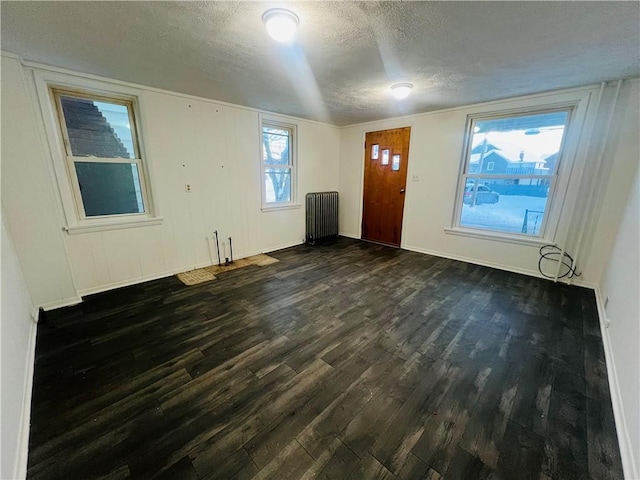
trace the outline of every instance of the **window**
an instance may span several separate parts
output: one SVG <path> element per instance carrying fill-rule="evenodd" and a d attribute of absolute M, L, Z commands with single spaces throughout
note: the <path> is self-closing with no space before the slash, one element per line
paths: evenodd
<path fill-rule="evenodd" d="M 555 185 L 566 130 L 571 114 L 571 108 L 514 115 L 477 118 L 471 119 L 461 180 L 463 187 L 456 206 L 457 227 L 533 237 L 543 237 L 553 191 Z"/>
<path fill-rule="evenodd" d="M 63 140 L 66 162 L 78 218 L 81 224 L 93 219 L 143 217 L 149 213 L 149 201 L 146 191 L 143 161 L 138 140 L 133 98 L 112 98 L 56 88 L 51 89 L 58 116 L 60 133 Z"/>
<path fill-rule="evenodd" d="M 296 193 L 295 144 L 296 126 L 268 120 L 262 120 L 262 199 L 263 207 L 278 207 L 296 204 Z"/>

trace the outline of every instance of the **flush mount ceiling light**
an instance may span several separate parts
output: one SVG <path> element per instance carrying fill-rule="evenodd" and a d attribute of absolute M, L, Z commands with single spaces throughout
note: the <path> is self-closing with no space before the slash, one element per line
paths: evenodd
<path fill-rule="evenodd" d="M 394 97 L 398 99 L 403 99 L 407 97 L 410 93 L 412 88 L 413 88 L 413 84 L 409 83 L 398 83 L 391 86 L 391 91 Z"/>
<path fill-rule="evenodd" d="M 262 19 L 265 24 L 267 31 L 272 38 L 277 41 L 283 43 L 290 41 L 293 37 L 297 28 L 299 20 L 297 16 L 289 10 L 278 8 L 268 10 L 263 14 Z"/>

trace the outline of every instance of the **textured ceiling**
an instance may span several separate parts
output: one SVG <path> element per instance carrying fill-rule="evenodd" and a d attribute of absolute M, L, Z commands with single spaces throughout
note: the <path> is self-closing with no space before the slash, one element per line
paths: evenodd
<path fill-rule="evenodd" d="M 349 124 L 526 94 L 640 75 L 640 2 L 12 2 L 2 1 L 1 6 L 1 49 L 21 55 L 25 59 L 79 71 L 340 125 Z M 260 18 L 265 9 L 278 6 L 292 9 L 301 19 L 295 42 L 287 47 L 269 39 Z M 388 94 L 391 83 L 409 80 L 416 86 L 408 99 L 397 101 Z"/>

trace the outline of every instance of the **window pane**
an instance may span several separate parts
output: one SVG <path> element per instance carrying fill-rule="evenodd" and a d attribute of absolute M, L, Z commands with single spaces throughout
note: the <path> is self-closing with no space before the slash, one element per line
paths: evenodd
<path fill-rule="evenodd" d="M 269 127 L 263 127 L 263 162 L 268 165 L 290 165 L 290 134 L 289 130 Z"/>
<path fill-rule="evenodd" d="M 541 234 L 541 226 L 547 203 L 550 179 L 493 179 L 489 178 L 475 179 L 468 178 L 464 189 L 462 211 L 460 221 L 460 225 L 465 227 L 486 229 L 503 232 L 537 236 Z"/>
<path fill-rule="evenodd" d="M 265 171 L 265 193 L 267 203 L 287 202 L 291 201 L 291 168 L 267 168 Z"/>
<path fill-rule="evenodd" d="M 265 126 L 264 128 L 263 126 L 263 133 L 266 133 L 272 135 L 289 136 L 289 132 L 287 129 L 270 127 Z"/>
<path fill-rule="evenodd" d="M 144 213 L 141 186 L 137 164 L 132 163 L 75 162 L 75 166 L 86 217 L 106 215 Z"/>
<path fill-rule="evenodd" d="M 470 174 L 483 174 L 489 172 L 493 174 L 530 175 L 534 174 L 547 175 L 554 175 L 558 156 L 568 116 L 568 111 L 478 121 L 474 122 L 474 133 L 472 139 L 472 147 L 465 171 Z"/>
<path fill-rule="evenodd" d="M 394 171 L 399 171 L 400 167 L 400 155 L 398 154 L 394 155 L 393 154 L 392 169 Z"/>
<path fill-rule="evenodd" d="M 124 105 L 94 101 L 89 99 L 61 96 L 60 98 L 71 149 L 72 156 L 94 156 L 104 158 L 135 158 L 134 142 L 129 119 L 128 107 Z"/>

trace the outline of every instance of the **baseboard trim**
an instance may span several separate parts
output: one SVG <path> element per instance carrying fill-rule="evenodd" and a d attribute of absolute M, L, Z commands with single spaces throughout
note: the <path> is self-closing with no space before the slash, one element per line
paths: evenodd
<path fill-rule="evenodd" d="M 82 296 L 90 295 L 137 284 L 168 277 L 181 273 L 201 268 L 212 266 L 213 265 L 209 262 L 202 263 L 187 267 L 182 267 L 156 274 L 149 275 L 121 281 L 95 287 L 80 290 L 79 293 Z M 234 257 L 234 259 L 238 260 L 247 256 L 257 255 L 259 253 L 267 253 L 303 244 L 305 241 L 299 241 L 288 244 L 284 244 L 279 246 L 271 247 L 264 251 L 254 253 L 240 257 Z"/>
<path fill-rule="evenodd" d="M 211 266 L 211 263 L 202 263 L 186 268 L 184 267 L 155 274 L 125 280 L 95 287 L 80 290 L 79 292 L 81 296 L 85 296 L 112 290 L 119 288 L 125 287 L 172 276 L 181 273 L 205 267 Z"/>
<path fill-rule="evenodd" d="M 639 472 L 636 469 L 636 459 L 632 448 L 630 436 L 626 421 L 622 404 L 622 399 L 615 361 L 612 350 L 603 299 L 600 288 L 597 284 L 594 289 L 595 293 L 601 334 L 603 342 L 609 386 L 612 403 L 614 418 L 624 474 L 625 478 L 630 480 L 640 478 Z"/>
<path fill-rule="evenodd" d="M 32 322 L 29 334 L 29 342 L 26 357 L 26 364 L 27 368 L 25 374 L 22 405 L 20 429 L 18 433 L 18 440 L 16 452 L 16 456 L 13 471 L 13 478 L 18 479 L 25 479 L 27 471 L 31 406 L 35 361 L 35 354 L 37 330 L 37 323 Z"/>
<path fill-rule="evenodd" d="M 261 252 L 263 253 L 271 253 L 280 250 L 304 244 L 305 242 L 303 239 L 302 241 L 298 241 L 280 245 L 279 246 L 269 247 L 266 249 Z"/>
<path fill-rule="evenodd" d="M 553 281 L 553 280 L 545 277 L 536 270 L 521 269 L 506 265 L 497 263 L 480 261 L 469 257 L 453 255 L 445 253 L 426 249 L 410 245 L 402 244 L 400 248 L 408 251 L 440 257 L 472 264 L 484 266 L 510 272 L 529 276 L 546 280 Z M 569 281 L 559 278 L 558 283 L 570 284 L 591 289 L 595 289 L 597 285 L 589 282 L 585 282 L 578 280 L 573 280 Z M 347 233 L 341 232 L 339 235 L 344 237 L 361 240 L 360 237 Z"/>
<path fill-rule="evenodd" d="M 354 239 L 359 240 L 361 240 L 362 239 L 358 236 L 353 234 L 342 232 L 340 232 L 339 235 L 340 236 Z"/>
<path fill-rule="evenodd" d="M 64 307 L 76 305 L 82 302 L 81 296 L 76 296 L 48 303 L 41 305 L 41 307 L 46 311 Z M 36 313 L 34 318 L 37 320 L 38 316 L 37 312 L 38 310 L 38 305 L 35 308 Z"/>
<path fill-rule="evenodd" d="M 442 253 L 442 252 L 433 251 L 408 245 L 401 245 L 402 249 L 415 252 L 463 262 L 487 267 L 542 279 L 545 280 L 552 281 L 554 280 L 543 276 L 539 271 L 535 270 L 522 269 L 497 263 L 480 261 L 472 258 Z M 560 279 L 556 282 L 591 289 L 595 289 L 597 285 L 589 282 L 585 282 L 578 280 L 572 280 L 568 281 L 564 279 Z"/>
<path fill-rule="evenodd" d="M 564 281 L 564 279 L 560 279 L 559 282 L 565 283 L 569 285 L 574 285 L 580 287 L 591 289 L 595 291 L 598 286 L 596 283 L 591 282 L 587 282 L 579 280 L 573 280 L 571 279 L 567 281 Z"/>
<path fill-rule="evenodd" d="M 441 252 L 434 251 L 408 245 L 401 245 L 401 248 L 410 251 L 439 257 L 487 267 L 510 272 L 544 279 L 549 280 L 542 276 L 538 271 L 516 268 L 510 266 L 497 263 L 479 261 L 476 259 L 462 256 L 446 254 Z"/>

